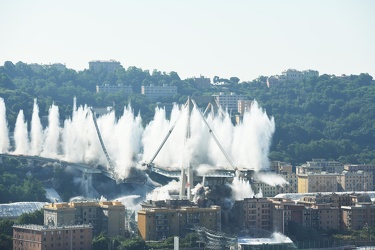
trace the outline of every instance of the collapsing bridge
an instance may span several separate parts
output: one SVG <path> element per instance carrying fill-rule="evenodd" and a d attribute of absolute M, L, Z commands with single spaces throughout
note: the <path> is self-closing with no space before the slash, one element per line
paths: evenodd
<path fill-rule="evenodd" d="M 194 171 L 189 160 L 180 170 L 175 169 L 173 170 L 155 165 L 154 161 L 172 133 L 180 117 L 173 124 L 159 147 L 149 162 L 142 164 L 147 166 L 148 170 L 154 174 L 160 175 L 168 178 L 180 180 L 180 191 L 179 195 L 181 199 L 186 194 L 187 199 L 191 200 L 191 190 L 194 186 L 194 182 L 202 182 L 203 187 L 206 178 L 222 178 L 226 179 L 235 177 L 237 173 L 242 173 L 243 175 L 247 175 L 253 171 L 247 170 L 241 170 L 236 167 L 230 157 L 225 151 L 211 128 L 205 118 L 205 114 L 210 108 L 212 109 L 216 106 L 210 103 L 203 114 L 194 100 L 189 97 L 184 107 L 187 111 L 187 118 L 185 138 L 185 145 L 191 136 L 191 122 L 190 118 L 193 108 L 197 109 L 201 117 L 211 136 L 229 163 L 231 167 L 227 168 L 212 169 L 204 173 L 201 173 Z"/>

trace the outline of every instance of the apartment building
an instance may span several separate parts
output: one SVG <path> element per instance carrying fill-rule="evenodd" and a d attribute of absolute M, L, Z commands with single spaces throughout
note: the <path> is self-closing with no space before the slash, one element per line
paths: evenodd
<path fill-rule="evenodd" d="M 344 170 L 345 170 L 349 172 L 356 172 L 358 171 L 371 172 L 373 177 L 372 182 L 373 187 L 375 187 L 375 165 L 371 164 L 348 164 L 344 166 Z M 367 190 L 372 190 L 368 188 Z"/>
<path fill-rule="evenodd" d="M 359 170 L 355 172 L 343 171 L 338 177 L 339 191 L 364 191 L 373 190 L 373 173 L 371 172 L 366 172 L 362 170 Z"/>
<path fill-rule="evenodd" d="M 285 173 L 285 172 L 281 174 L 278 174 L 283 177 L 289 184 L 272 186 L 265 183 L 264 182 L 253 179 L 251 183 L 252 189 L 253 189 L 255 193 L 262 193 L 263 197 L 273 197 L 279 194 L 284 193 L 297 193 L 298 191 L 298 186 L 297 175 L 294 173 Z"/>
<path fill-rule="evenodd" d="M 235 214 L 235 219 L 239 228 L 244 228 L 252 230 L 261 229 L 270 231 L 272 228 L 272 202 L 266 198 L 246 198 L 243 200 L 235 201 L 235 205 L 236 209 Z"/>
<path fill-rule="evenodd" d="M 221 92 L 217 95 L 212 95 L 219 104 L 223 110 L 228 109 L 228 111 L 236 112 L 240 111 L 238 109 L 238 101 L 241 100 L 248 100 L 248 98 L 246 96 L 242 95 L 238 95 L 232 92 L 228 93 L 230 94 L 226 94 L 223 92 Z"/>
<path fill-rule="evenodd" d="M 344 230 L 357 230 L 361 229 L 365 226 L 374 227 L 375 225 L 375 205 L 366 203 L 368 204 L 362 203 L 364 204 L 357 204 L 353 206 L 342 206 L 341 209 L 341 229 Z"/>
<path fill-rule="evenodd" d="M 203 227 L 213 231 L 221 231 L 221 208 L 218 206 L 214 206 L 203 208 L 198 207 L 194 205 L 189 201 L 185 200 L 169 200 L 165 201 L 157 202 L 150 201 L 141 204 L 142 209 L 138 211 L 138 230 L 141 237 L 145 240 L 161 240 L 173 236 L 183 236 L 190 232 L 191 229 L 196 226 Z"/>
<path fill-rule="evenodd" d="M 293 170 L 292 165 L 288 163 L 277 161 L 273 161 L 270 165 L 270 170 L 276 173 L 285 179 L 289 184 L 283 185 L 271 186 L 263 182 L 255 180 L 252 181 L 252 186 L 253 190 L 257 193 L 262 193 L 264 197 L 273 197 L 278 194 L 285 193 L 297 193 L 298 189 L 297 180 L 297 176 Z"/>
<path fill-rule="evenodd" d="M 108 61 L 104 60 L 98 60 L 90 61 L 89 64 L 89 70 L 97 71 L 101 70 L 105 70 L 108 73 L 114 72 L 117 69 L 122 68 L 121 64 L 117 61 L 112 59 Z"/>
<path fill-rule="evenodd" d="M 327 172 L 328 173 L 340 173 L 344 170 L 344 166 L 340 162 L 334 161 L 327 161 L 324 159 L 314 159 L 311 161 L 307 161 L 306 163 L 296 167 L 296 170 L 297 174 L 304 174 L 312 172 L 313 173 Z"/>
<path fill-rule="evenodd" d="M 104 231 L 109 236 L 125 236 L 126 215 L 125 210 L 125 206 L 116 201 L 107 201 L 93 202 L 83 201 L 85 202 L 53 203 L 49 204 L 44 207 L 44 224 L 54 226 L 90 224 L 93 226 L 93 232 L 94 236 Z"/>
<path fill-rule="evenodd" d="M 272 214 L 273 220 L 273 231 L 281 232 L 285 235 L 288 231 L 290 221 L 291 222 L 295 222 L 302 225 L 303 221 L 303 212 L 305 208 L 302 204 L 296 204 L 293 200 L 289 199 L 281 198 L 268 198 L 272 202 L 273 210 Z"/>
<path fill-rule="evenodd" d="M 63 250 L 67 249 L 86 250 L 92 249 L 92 225 L 84 225 L 60 226 L 25 225 L 13 225 L 13 250 L 20 250 L 24 249 L 33 250 Z"/>
<path fill-rule="evenodd" d="M 175 86 L 164 85 L 162 86 L 156 86 L 152 84 L 148 86 L 141 86 L 141 94 L 146 96 L 148 98 L 154 100 L 165 97 L 171 97 L 177 94 L 177 87 Z"/>
<path fill-rule="evenodd" d="M 122 85 L 123 84 L 114 85 L 105 84 L 101 85 L 97 85 L 96 88 L 96 93 L 103 93 L 101 92 L 108 93 L 116 93 L 122 91 L 127 94 L 131 94 L 133 93 L 132 86 Z"/>
<path fill-rule="evenodd" d="M 297 175 L 298 179 L 298 193 L 304 193 L 325 192 L 336 192 L 338 191 L 338 187 L 337 178 L 340 174 L 322 172 L 320 173 L 313 173 L 299 174 Z"/>

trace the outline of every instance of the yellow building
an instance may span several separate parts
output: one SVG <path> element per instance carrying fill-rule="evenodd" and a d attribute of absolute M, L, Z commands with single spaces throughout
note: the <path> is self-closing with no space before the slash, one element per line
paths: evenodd
<path fill-rule="evenodd" d="M 212 206 L 208 208 L 201 208 L 193 205 L 187 206 L 171 206 L 165 203 L 152 206 L 142 206 L 142 209 L 138 211 L 138 229 L 141 236 L 144 240 L 161 240 L 173 236 L 182 236 L 187 234 L 195 226 L 204 227 L 213 231 L 221 231 L 221 208 L 218 206 Z"/>
<path fill-rule="evenodd" d="M 338 187 L 337 178 L 340 174 L 336 174 L 321 172 L 323 173 L 316 173 L 298 174 L 298 193 L 303 193 L 324 192 L 336 192 L 338 191 Z"/>
<path fill-rule="evenodd" d="M 69 225 L 92 224 L 93 228 L 93 234 L 96 235 L 103 231 L 109 236 L 116 236 L 118 235 L 125 236 L 125 222 L 126 217 L 125 206 L 120 203 L 122 202 L 112 201 L 89 202 L 86 201 L 82 202 L 58 203 L 52 203 L 44 207 L 44 225 L 54 225 L 58 226 Z"/>

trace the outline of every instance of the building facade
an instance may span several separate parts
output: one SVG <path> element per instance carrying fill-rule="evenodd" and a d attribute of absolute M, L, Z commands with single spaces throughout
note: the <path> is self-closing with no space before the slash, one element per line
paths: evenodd
<path fill-rule="evenodd" d="M 371 172 L 373 177 L 372 181 L 372 185 L 374 188 L 375 184 L 375 165 L 371 164 L 348 164 L 344 166 L 344 170 L 350 172 L 364 171 L 365 172 Z M 371 189 L 366 189 L 369 190 Z"/>
<path fill-rule="evenodd" d="M 323 173 L 316 173 L 298 174 L 298 193 L 304 193 L 325 192 L 336 192 L 338 191 L 338 187 L 337 178 L 339 174 L 330 173 L 326 173 L 322 172 Z"/>
<path fill-rule="evenodd" d="M 192 228 L 196 226 L 203 227 L 213 231 L 221 231 L 221 208 L 218 206 L 213 206 L 205 208 L 201 208 L 194 205 L 189 202 L 185 202 L 185 204 L 167 204 L 171 201 L 166 201 L 166 203 L 155 203 L 149 202 L 148 204 L 144 203 L 141 210 L 138 211 L 138 228 L 140 236 L 145 240 L 161 240 L 169 237 L 178 235 L 181 236 L 185 235 L 190 232 Z"/>
<path fill-rule="evenodd" d="M 265 198 L 246 198 L 243 200 L 235 201 L 235 206 L 239 209 L 235 212 L 236 216 L 237 224 L 239 228 L 248 229 L 254 231 L 261 229 L 269 231 L 272 229 L 272 203 L 269 199 Z"/>
<path fill-rule="evenodd" d="M 105 61 L 107 60 L 96 60 L 94 61 L 90 61 L 89 64 L 89 70 L 97 71 L 102 70 L 106 71 L 108 73 L 114 72 L 116 70 L 122 67 L 119 61 L 113 60 Z"/>
<path fill-rule="evenodd" d="M 338 177 L 339 191 L 364 191 L 373 190 L 373 173 L 371 172 L 366 172 L 361 170 L 357 170 L 359 171 L 353 172 L 343 171 Z"/>
<path fill-rule="evenodd" d="M 246 96 L 242 95 L 238 95 L 232 92 L 231 92 L 228 94 L 226 94 L 222 92 L 221 92 L 217 95 L 213 95 L 213 96 L 217 102 L 218 102 L 222 109 L 228 109 L 228 111 L 236 112 L 240 111 L 238 109 L 238 101 L 243 100 L 248 100 L 248 98 Z"/>
<path fill-rule="evenodd" d="M 132 94 L 133 92 L 132 88 L 133 87 L 120 84 L 118 85 L 113 85 L 106 84 L 102 85 L 97 85 L 96 88 L 96 93 L 102 93 L 100 92 L 110 93 L 114 93 L 122 91 L 126 93 L 127 94 Z"/>
<path fill-rule="evenodd" d="M 44 207 L 44 225 L 57 226 L 72 225 L 91 224 L 93 227 L 93 233 L 95 236 L 103 232 L 110 237 L 119 235 L 121 236 L 125 236 L 126 215 L 125 206 L 116 201 L 102 201 L 98 202 L 82 202 L 60 203 L 52 203 Z"/>
<path fill-rule="evenodd" d="M 92 225 L 86 225 L 60 226 L 57 227 L 37 225 L 13 225 L 13 250 L 20 250 L 24 249 L 33 250 L 63 250 L 67 249 L 88 250 L 92 249 Z"/>
<path fill-rule="evenodd" d="M 306 163 L 296 167 L 296 170 L 297 174 L 305 174 L 310 172 L 317 173 L 325 172 L 330 173 L 341 173 L 344 169 L 344 165 L 339 162 L 335 161 L 327 161 L 324 159 L 314 159 L 311 161 L 307 161 Z"/>
<path fill-rule="evenodd" d="M 166 85 L 160 86 L 151 85 L 149 86 L 141 86 L 141 94 L 146 96 L 148 98 L 154 100 L 165 97 L 171 97 L 177 94 L 177 87 L 175 86 L 170 86 Z"/>
<path fill-rule="evenodd" d="M 375 206 L 374 204 L 370 204 L 366 203 L 368 204 L 357 204 L 353 206 L 342 206 L 341 209 L 341 221 L 342 221 L 341 225 L 341 229 L 344 230 L 357 230 L 361 229 L 366 226 L 370 227 L 374 227 L 375 225 Z"/>

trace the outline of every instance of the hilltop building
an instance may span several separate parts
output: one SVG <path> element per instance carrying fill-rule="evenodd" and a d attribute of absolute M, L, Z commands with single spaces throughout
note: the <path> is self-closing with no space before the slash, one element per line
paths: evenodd
<path fill-rule="evenodd" d="M 77 249 L 83 249 L 88 250 L 92 249 L 92 225 L 84 225 L 58 226 L 27 225 L 13 225 L 13 249 L 46 250 L 54 250 Z"/>
<path fill-rule="evenodd" d="M 56 69 L 60 71 L 67 69 L 65 64 L 59 63 L 48 64 L 44 64 L 30 63 L 32 64 L 28 64 L 28 65 L 33 71 L 38 72 L 42 71 L 44 69 L 48 69 L 52 68 Z"/>
<path fill-rule="evenodd" d="M 276 75 L 268 77 L 267 82 L 268 87 L 269 87 L 276 84 L 280 82 L 290 81 L 291 82 L 298 82 L 307 79 L 319 76 L 319 72 L 315 70 L 310 70 L 312 69 L 300 71 L 295 69 L 289 69 L 284 71 L 283 71 L 281 75 Z"/>
<path fill-rule="evenodd" d="M 113 85 L 106 84 L 102 85 L 96 85 L 96 93 L 102 93 L 100 92 L 110 93 L 114 93 L 122 91 L 126 93 L 127 94 L 131 94 L 133 93 L 132 86 L 122 85 L 123 84 Z"/>
<path fill-rule="evenodd" d="M 146 96 L 148 98 L 154 100 L 165 97 L 171 97 L 177 94 L 177 87 L 175 86 L 171 86 L 164 84 L 166 85 L 160 86 L 156 86 L 152 84 L 148 86 L 141 86 L 141 94 Z"/>
<path fill-rule="evenodd" d="M 221 231 L 221 208 L 218 206 L 214 206 L 202 208 L 196 206 L 188 200 L 168 200 L 164 201 L 149 201 L 141 204 L 142 209 L 138 211 L 138 228 L 140 236 L 145 240 L 161 240 L 169 237 L 178 235 L 181 236 L 186 235 L 194 226 L 204 227 L 210 230 L 217 231 Z"/>
<path fill-rule="evenodd" d="M 192 78 L 197 87 L 202 89 L 203 88 L 209 88 L 211 86 L 211 82 L 210 78 L 205 77 L 201 75 L 199 76 L 201 77 L 194 77 Z"/>
<path fill-rule="evenodd" d="M 123 67 L 121 65 L 118 61 L 112 59 L 112 60 L 107 61 L 103 60 L 99 60 L 91 61 L 89 63 L 89 70 L 95 71 L 104 70 L 108 73 L 114 72 L 116 70 Z"/>
<path fill-rule="evenodd" d="M 89 224 L 93 225 L 93 232 L 94 236 L 104 231 L 110 237 L 119 235 L 121 236 L 125 236 L 126 227 L 125 229 L 126 221 L 125 206 L 116 201 L 111 201 L 89 202 L 83 202 L 57 203 L 52 203 L 44 207 L 44 224 L 52 226 L 74 225 Z"/>

